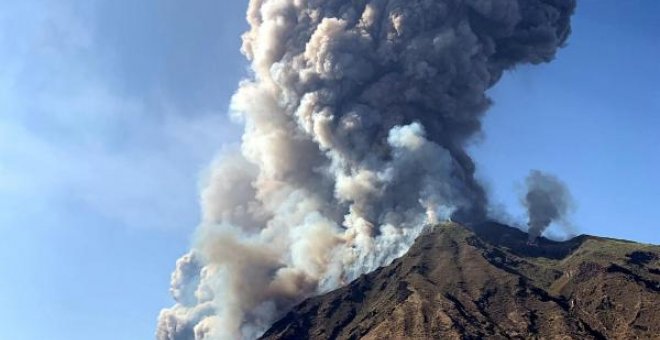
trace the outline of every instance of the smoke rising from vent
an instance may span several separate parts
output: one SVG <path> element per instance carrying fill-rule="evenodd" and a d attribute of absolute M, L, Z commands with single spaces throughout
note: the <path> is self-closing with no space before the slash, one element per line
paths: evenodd
<path fill-rule="evenodd" d="M 558 222 L 563 225 L 570 226 L 567 220 L 567 216 L 573 204 L 573 200 L 567 187 L 556 177 L 536 170 L 532 170 L 526 179 L 526 193 L 522 201 L 527 210 L 528 215 L 529 237 L 532 242 L 542 235 L 545 230 L 554 222 Z"/>
<path fill-rule="evenodd" d="M 485 218 L 488 203 L 483 189 L 475 179 L 475 165 L 463 146 L 480 130 L 482 116 L 491 103 L 485 93 L 506 70 L 523 63 L 549 62 L 570 33 L 569 20 L 575 6 L 575 0 L 250 0 L 247 18 L 252 28 L 244 35 L 242 51 L 251 62 L 253 77 L 242 82 L 232 101 L 233 116 L 246 125 L 240 149 L 223 155 L 213 167 L 202 195 L 203 218 L 192 251 L 178 262 L 171 286 L 176 305 L 161 312 L 157 332 L 159 340 L 255 338 L 295 303 L 308 296 L 337 287 L 403 254 L 426 223 L 449 219 L 472 223 Z"/>

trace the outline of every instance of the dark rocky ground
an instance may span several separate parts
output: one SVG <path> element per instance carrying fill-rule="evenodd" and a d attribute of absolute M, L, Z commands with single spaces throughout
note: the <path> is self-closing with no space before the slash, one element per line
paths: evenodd
<path fill-rule="evenodd" d="M 573 339 L 660 339 L 660 247 L 591 236 L 580 236 L 565 242 L 555 242 L 541 238 L 536 246 L 527 244 L 527 234 L 510 227 L 494 223 L 469 228 L 456 224 L 441 225 L 431 228 L 419 238 L 406 255 L 387 266 L 361 277 L 345 287 L 305 301 L 296 307 L 264 334 L 263 339 Z"/>

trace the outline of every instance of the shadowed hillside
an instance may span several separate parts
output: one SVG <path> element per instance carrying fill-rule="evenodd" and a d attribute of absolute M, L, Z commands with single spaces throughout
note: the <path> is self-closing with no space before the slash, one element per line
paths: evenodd
<path fill-rule="evenodd" d="M 527 233 L 494 222 L 469 228 L 456 224 L 439 225 L 422 234 L 406 255 L 387 266 L 361 277 L 346 287 L 305 301 L 296 307 L 264 334 L 263 339 L 386 339 L 395 338 L 428 339 L 528 338 L 647 339 L 660 336 L 660 310 L 656 307 L 660 300 L 660 247 L 583 235 L 562 243 L 539 238 L 538 245 L 529 245 Z"/>

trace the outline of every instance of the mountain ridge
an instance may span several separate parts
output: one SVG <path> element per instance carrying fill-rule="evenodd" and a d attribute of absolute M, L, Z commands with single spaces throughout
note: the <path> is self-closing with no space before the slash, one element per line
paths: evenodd
<path fill-rule="evenodd" d="M 438 338 L 457 339 L 498 338 L 566 338 L 607 339 L 652 338 L 660 336 L 660 312 L 653 306 L 660 301 L 660 247 L 613 239 L 584 235 L 562 242 L 540 238 L 535 245 L 529 244 L 527 233 L 495 222 L 468 227 L 453 222 L 428 228 L 415 242 L 406 254 L 389 265 L 362 276 L 343 288 L 305 300 L 277 322 L 263 335 L 261 339 L 390 339 L 397 338 L 420 339 Z"/>

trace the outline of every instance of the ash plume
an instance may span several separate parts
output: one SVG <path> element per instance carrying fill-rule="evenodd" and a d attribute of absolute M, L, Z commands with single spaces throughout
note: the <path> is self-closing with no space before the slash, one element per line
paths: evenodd
<path fill-rule="evenodd" d="M 529 236 L 530 242 L 534 242 L 553 222 L 558 222 L 562 225 L 566 226 L 570 226 L 567 220 L 567 216 L 573 204 L 573 200 L 567 187 L 555 176 L 535 170 L 532 170 L 526 179 L 526 192 L 522 201 L 527 210 L 528 216 Z"/>
<path fill-rule="evenodd" d="M 491 102 L 485 93 L 506 70 L 525 63 L 535 64 L 550 61 L 568 37 L 575 0 L 250 0 L 247 18 L 251 28 L 244 36 L 242 51 L 251 62 L 252 77 L 242 82 L 231 103 L 234 117 L 246 125 L 240 149 L 224 155 L 213 167 L 202 194 L 203 218 L 191 253 L 179 261 L 172 283 L 176 304 L 160 313 L 157 335 L 159 340 L 255 338 L 294 304 L 311 295 L 333 289 L 403 254 L 426 223 L 449 219 L 473 223 L 485 218 L 488 199 L 475 177 L 475 165 L 464 147 L 481 128 L 481 119 Z"/>

